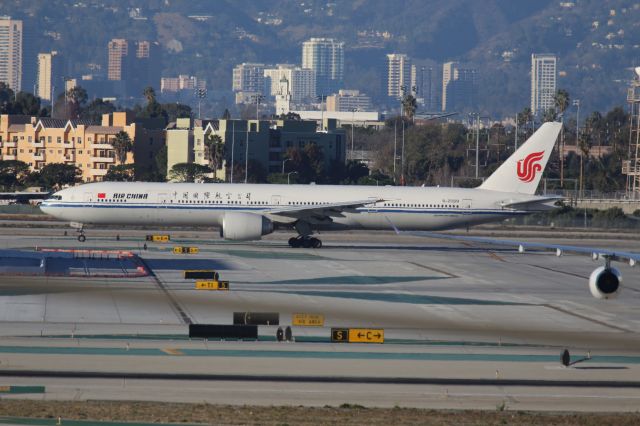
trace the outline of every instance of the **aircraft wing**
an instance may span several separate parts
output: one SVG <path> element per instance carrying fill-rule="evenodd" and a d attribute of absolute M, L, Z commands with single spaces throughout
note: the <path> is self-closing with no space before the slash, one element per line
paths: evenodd
<path fill-rule="evenodd" d="M 480 243 L 485 244 L 507 246 L 517 248 L 521 253 L 528 249 L 533 249 L 550 250 L 555 251 L 557 256 L 561 256 L 564 252 L 570 252 L 582 254 L 589 254 L 594 260 L 601 259 L 607 259 L 615 261 L 626 261 L 633 267 L 640 259 L 640 253 L 629 252 L 625 251 L 599 248 L 574 246 L 558 244 L 541 243 L 499 239 L 483 237 L 462 236 L 458 235 L 443 234 L 425 231 L 417 231 L 413 232 L 405 231 L 400 231 L 394 227 L 398 234 L 422 236 L 435 238 Z"/>
<path fill-rule="evenodd" d="M 358 200 L 334 203 L 328 203 L 312 205 L 295 205 L 284 207 L 280 209 L 270 210 L 264 214 L 273 221 L 283 223 L 291 223 L 301 219 L 306 220 L 312 223 L 330 221 L 332 217 L 336 217 L 341 216 L 343 212 L 350 210 L 354 210 L 362 207 L 380 202 L 385 200 L 372 198 L 374 199 Z"/>

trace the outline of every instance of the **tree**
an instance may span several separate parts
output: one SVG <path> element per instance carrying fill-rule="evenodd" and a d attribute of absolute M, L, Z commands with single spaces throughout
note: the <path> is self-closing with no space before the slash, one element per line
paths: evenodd
<path fill-rule="evenodd" d="M 65 185 L 73 184 L 79 181 L 82 173 L 80 169 L 74 165 L 62 163 L 49 163 L 42 167 L 40 174 L 41 180 L 45 187 L 50 188 L 59 188 Z"/>
<path fill-rule="evenodd" d="M 554 96 L 554 103 L 556 110 L 557 114 L 562 115 L 566 109 L 569 105 L 570 99 L 568 91 L 562 89 L 558 89 Z"/>
<path fill-rule="evenodd" d="M 67 111 L 67 118 L 72 119 L 80 117 L 81 109 L 86 103 L 88 99 L 87 93 L 85 89 L 79 86 L 76 86 L 67 91 L 66 95 Z"/>
<path fill-rule="evenodd" d="M 225 145 L 222 139 L 219 135 L 214 135 L 210 134 L 205 138 L 204 142 L 206 149 L 206 156 L 208 160 L 210 168 L 215 171 L 221 169 L 223 165 L 224 153 L 224 149 Z"/>
<path fill-rule="evenodd" d="M 91 120 L 93 122 L 100 122 L 103 114 L 108 114 L 112 113 L 116 111 L 116 107 L 110 102 L 106 102 L 101 98 L 97 98 L 92 101 L 84 108 L 80 112 L 80 118 Z"/>
<path fill-rule="evenodd" d="M 178 182 L 191 182 L 202 181 L 206 175 L 213 171 L 207 166 L 194 163 L 178 163 L 172 167 L 169 173 L 169 179 Z"/>
<path fill-rule="evenodd" d="M 132 182 L 136 180 L 135 175 L 135 164 L 123 164 L 110 167 L 103 179 L 105 181 L 123 181 Z"/>
<path fill-rule="evenodd" d="M 155 102 L 156 102 L 156 96 L 155 91 L 152 86 L 148 86 L 143 90 L 143 94 L 148 104 Z"/>
<path fill-rule="evenodd" d="M 4 160 L 0 162 L 0 185 L 6 190 L 10 190 L 19 185 L 23 185 L 25 180 L 29 174 L 29 166 L 27 163 L 17 160 Z"/>
<path fill-rule="evenodd" d="M 0 113 L 5 114 L 12 112 L 14 97 L 15 95 L 12 89 L 4 82 L 0 82 Z"/>
<path fill-rule="evenodd" d="M 406 115 L 409 120 L 413 121 L 414 116 L 417 109 L 417 101 L 414 96 L 410 94 L 405 94 L 402 99 L 402 104 L 404 115 Z"/>
<path fill-rule="evenodd" d="M 128 134 L 124 131 L 119 131 L 115 136 L 110 142 L 113 147 L 115 151 L 117 160 L 121 165 L 125 163 L 127 158 L 127 154 L 133 150 L 133 144 Z"/>
<path fill-rule="evenodd" d="M 13 108 L 13 113 L 16 114 L 36 116 L 40 115 L 41 107 L 41 102 L 39 98 L 30 93 L 26 92 L 18 92 L 16 96 Z"/>
<path fill-rule="evenodd" d="M 545 111 L 544 112 L 542 119 L 543 122 L 551 122 L 555 121 L 557 117 L 557 113 L 555 108 L 550 108 Z"/>

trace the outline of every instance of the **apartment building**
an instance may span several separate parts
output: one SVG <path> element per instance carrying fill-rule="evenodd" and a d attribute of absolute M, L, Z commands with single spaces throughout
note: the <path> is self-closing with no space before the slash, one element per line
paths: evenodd
<path fill-rule="evenodd" d="M 13 20 L 8 16 L 0 16 L 0 82 L 6 83 L 15 92 L 22 90 L 23 58 L 23 20 Z"/>
<path fill-rule="evenodd" d="M 131 113 L 125 112 L 116 112 L 102 115 L 102 122 L 98 125 L 86 120 L 69 120 L 12 115 L 0 115 L 0 160 L 17 160 L 25 162 L 34 171 L 40 170 L 44 165 L 52 163 L 63 163 L 75 165 L 82 171 L 81 179 L 86 182 L 101 181 L 111 166 L 118 164 L 114 148 L 111 143 L 119 131 L 126 131 L 133 143 L 133 152 L 128 153 L 125 164 L 135 163 L 141 167 L 150 167 L 158 151 L 165 143 L 164 130 L 144 121 L 135 121 Z"/>
<path fill-rule="evenodd" d="M 344 162 L 346 143 L 345 130 L 337 127 L 336 120 L 330 120 L 324 131 L 318 132 L 316 121 L 278 120 L 200 120 L 178 119 L 175 126 L 167 130 L 167 157 L 168 173 L 176 163 L 191 162 L 201 164 L 208 164 L 204 140 L 210 135 L 219 135 L 224 144 L 225 165 L 235 164 L 244 166 L 246 159 L 257 161 L 270 173 L 280 173 L 288 149 L 293 148 L 303 149 L 306 144 L 315 143 L 323 149 L 325 165 L 327 169 L 333 161 Z M 231 176 L 225 176 L 226 166 L 216 172 L 216 178 L 229 181 Z M 243 176 L 236 176 L 235 181 L 243 180 Z"/>
<path fill-rule="evenodd" d="M 555 107 L 555 101 L 554 97 L 556 92 L 557 74 L 557 57 L 552 54 L 532 54 L 531 59 L 531 110 L 534 115 L 542 115 L 548 110 Z"/>

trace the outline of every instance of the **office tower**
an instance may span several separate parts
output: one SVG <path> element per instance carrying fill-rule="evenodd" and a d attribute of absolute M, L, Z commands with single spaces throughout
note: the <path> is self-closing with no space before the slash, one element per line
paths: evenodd
<path fill-rule="evenodd" d="M 312 38 L 302 44 L 302 68 L 313 70 L 315 72 L 316 86 L 316 96 L 326 96 L 337 92 L 343 86 L 344 72 L 344 43 L 335 41 L 334 39 L 322 38 Z"/>
<path fill-rule="evenodd" d="M 23 22 L 20 20 L 13 20 L 8 16 L 0 16 L 0 82 L 6 83 L 15 93 L 22 89 L 23 40 Z"/>
<path fill-rule="evenodd" d="M 60 56 L 57 51 L 52 51 L 48 53 L 39 53 L 37 56 L 37 68 L 36 95 L 43 100 L 51 101 L 54 94 L 53 92 L 56 82 L 62 83 L 62 79 L 58 80 L 59 76 L 61 78 Z M 61 83 L 57 90 L 63 90 Z"/>
<path fill-rule="evenodd" d="M 108 80 L 124 80 L 123 75 L 126 68 L 126 64 L 128 57 L 128 42 L 124 39 L 112 39 L 108 44 Z"/>
<path fill-rule="evenodd" d="M 456 62 L 448 62 L 443 64 L 442 95 L 442 111 L 448 111 L 461 110 L 465 108 L 474 108 L 476 101 L 477 70 L 472 68 L 463 68 Z"/>
<path fill-rule="evenodd" d="M 555 55 L 549 54 L 532 54 L 531 59 L 531 110 L 534 115 L 542 114 L 549 109 L 554 108 L 555 104 L 554 100 L 554 96 L 556 92 L 556 71 L 557 59 Z"/>
<path fill-rule="evenodd" d="M 433 74 L 433 68 L 429 67 L 421 66 L 418 73 L 416 85 L 417 87 L 417 95 L 418 99 L 422 99 L 421 103 L 422 102 L 426 109 L 430 110 L 434 108 L 433 99 L 433 88 L 432 84 Z"/>
<path fill-rule="evenodd" d="M 363 93 L 357 90 L 347 90 L 341 89 L 338 93 L 327 97 L 326 110 L 329 111 L 348 112 L 361 111 L 372 111 L 372 106 L 370 97 Z"/>
<path fill-rule="evenodd" d="M 411 60 L 407 55 L 394 53 L 392 54 L 387 54 L 387 96 L 396 99 L 401 99 L 405 93 L 410 93 L 412 89 L 412 69 Z"/>
<path fill-rule="evenodd" d="M 274 68 L 268 68 L 264 70 L 264 81 L 266 94 L 272 96 L 282 95 L 282 79 L 286 80 L 289 93 L 292 103 L 297 104 L 315 100 L 316 94 L 316 76 L 314 70 L 303 68 L 290 64 L 279 64 Z"/>
<path fill-rule="evenodd" d="M 232 89 L 236 92 L 251 92 L 259 94 L 262 94 L 264 90 L 264 73 L 265 65 L 258 63 L 243 63 L 236 66 L 233 70 L 233 82 Z"/>

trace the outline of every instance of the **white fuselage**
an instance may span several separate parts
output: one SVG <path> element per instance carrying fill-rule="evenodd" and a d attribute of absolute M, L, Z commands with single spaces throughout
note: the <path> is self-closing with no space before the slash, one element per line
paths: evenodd
<path fill-rule="evenodd" d="M 317 229 L 390 229 L 394 226 L 403 230 L 437 230 L 464 227 L 481 223 L 492 222 L 550 208 L 532 204 L 538 209 L 516 209 L 504 207 L 505 204 L 533 200 L 536 196 L 479 189 L 427 187 L 294 185 L 238 184 L 148 183 L 100 182 L 64 189 L 42 203 L 41 208 L 44 212 L 62 220 L 84 224 L 109 224 L 175 226 L 220 226 L 228 212 L 245 212 L 258 214 L 273 219 L 271 215 L 284 210 L 360 200 L 381 200 L 360 208 L 344 211 L 332 216 L 330 221 L 309 222 Z M 276 226 L 283 226 L 297 219 L 275 219 Z"/>

